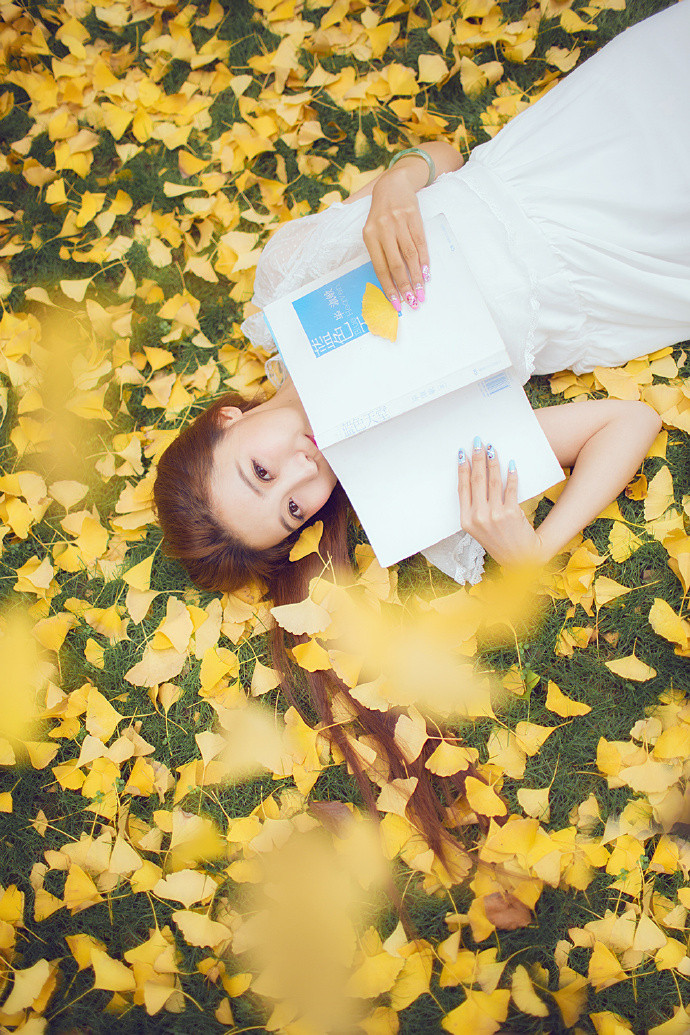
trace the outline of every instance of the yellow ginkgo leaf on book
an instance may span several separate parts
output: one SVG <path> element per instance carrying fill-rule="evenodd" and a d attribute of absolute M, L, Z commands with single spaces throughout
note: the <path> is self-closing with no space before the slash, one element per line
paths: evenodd
<path fill-rule="evenodd" d="M 655 669 L 645 663 L 634 654 L 605 663 L 606 667 L 615 674 L 630 680 L 643 682 L 653 678 L 657 674 Z"/>
<path fill-rule="evenodd" d="M 362 317 L 370 331 L 374 334 L 392 341 L 396 341 L 398 330 L 398 315 L 392 304 L 378 286 L 367 283 L 362 303 Z"/>

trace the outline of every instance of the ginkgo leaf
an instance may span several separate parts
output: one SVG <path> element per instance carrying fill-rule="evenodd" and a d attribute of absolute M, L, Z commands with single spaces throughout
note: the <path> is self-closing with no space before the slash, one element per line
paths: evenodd
<path fill-rule="evenodd" d="M 89 733 L 101 739 L 105 744 L 113 734 L 117 726 L 123 717 L 94 686 L 89 686 L 85 726 Z"/>
<path fill-rule="evenodd" d="M 231 933 L 226 926 L 211 919 L 206 915 L 187 910 L 180 910 L 172 913 L 172 917 L 179 928 L 185 940 L 190 945 L 201 947 L 217 948 L 229 940 Z"/>
<path fill-rule="evenodd" d="M 511 988 L 511 994 L 514 1002 L 518 1009 L 533 1016 L 544 1017 L 549 1016 L 549 1009 L 545 1002 L 535 993 L 533 985 L 527 969 L 523 965 L 518 965 L 512 975 Z"/>
<path fill-rule="evenodd" d="M 629 558 L 633 552 L 637 550 L 642 544 L 642 540 L 629 528 L 619 521 L 615 521 L 609 535 L 609 546 L 612 558 L 618 563 L 621 563 Z"/>
<path fill-rule="evenodd" d="M 377 807 L 380 811 L 394 813 L 405 818 L 405 811 L 409 800 L 417 785 L 418 781 L 416 777 L 403 778 L 395 779 L 385 784 L 377 801 Z"/>
<path fill-rule="evenodd" d="M 134 973 L 123 963 L 113 958 L 101 949 L 94 947 L 91 952 L 91 964 L 95 973 L 94 988 L 118 992 L 127 991 L 133 991 L 136 987 L 136 979 Z"/>
<path fill-rule="evenodd" d="M 327 651 L 314 639 L 310 639 L 305 643 L 299 644 L 292 648 L 292 654 L 295 660 L 300 667 L 310 672 L 326 670 L 331 667 L 330 659 Z"/>
<path fill-rule="evenodd" d="M 417 78 L 420 83 L 438 83 L 448 75 L 448 69 L 445 62 L 441 56 L 437 54 L 419 54 L 418 61 L 419 73 Z"/>
<path fill-rule="evenodd" d="M 371 332 L 390 341 L 395 341 L 397 337 L 399 316 L 393 305 L 380 288 L 367 282 L 362 302 L 362 318 Z"/>
<path fill-rule="evenodd" d="M 681 648 L 686 649 L 690 643 L 690 622 L 680 617 L 663 598 L 655 598 L 649 614 L 649 621 L 655 632 L 671 642 L 678 644 Z"/>
<path fill-rule="evenodd" d="M 152 889 L 153 893 L 160 897 L 180 902 L 188 909 L 195 904 L 208 901 L 215 893 L 217 889 L 216 882 L 210 877 L 196 870 L 184 869 L 167 876 L 156 883 Z"/>
<path fill-rule="evenodd" d="M 50 965 L 47 960 L 41 959 L 27 969 L 18 969 L 14 971 L 14 982 L 10 994 L 2 1005 L 3 1013 L 9 1016 L 31 1007 L 38 998 L 50 976 Z"/>
<path fill-rule="evenodd" d="M 318 552 L 319 543 L 323 532 L 323 522 L 319 520 L 306 528 L 302 531 L 297 541 L 292 548 L 289 555 L 289 561 L 296 561 L 314 552 Z"/>
<path fill-rule="evenodd" d="M 645 663 L 633 653 L 625 657 L 611 661 L 605 662 L 606 667 L 615 674 L 627 679 L 643 682 L 653 678 L 657 674 L 655 669 Z"/>
<path fill-rule="evenodd" d="M 251 689 L 252 696 L 259 696 L 271 691 L 279 686 L 281 681 L 280 676 L 275 670 L 264 665 L 260 661 L 256 661 L 252 672 Z"/>
<path fill-rule="evenodd" d="M 537 753 L 545 741 L 554 731 L 554 727 L 546 727 L 533 723 L 525 721 L 520 721 L 516 726 L 515 731 L 515 735 L 517 743 L 522 750 L 531 757 Z"/>
<path fill-rule="evenodd" d="M 283 605 L 271 608 L 271 613 L 281 627 L 296 635 L 306 634 L 312 636 L 326 630 L 331 623 L 331 617 L 328 611 L 309 597 L 299 603 Z"/>
<path fill-rule="evenodd" d="M 372 956 L 366 956 L 362 964 L 350 977 L 347 988 L 350 995 L 360 998 L 373 998 L 389 990 L 393 985 L 404 964 L 404 959 L 394 956 L 384 951 Z"/>
<path fill-rule="evenodd" d="M 593 988 L 598 991 L 626 979 L 626 975 L 614 954 L 600 941 L 596 941 L 593 950 L 588 969 L 588 978 Z"/>
<path fill-rule="evenodd" d="M 417 710 L 411 707 L 408 715 L 402 714 L 397 720 L 394 732 L 394 738 L 406 761 L 411 764 L 419 755 L 428 738 L 426 720 Z"/>
<path fill-rule="evenodd" d="M 495 1035 L 507 1017 L 511 994 L 508 989 L 497 989 L 490 994 L 483 991 L 468 990 L 465 1001 L 445 1015 L 441 1021 L 441 1026 L 452 1035 L 487 1035 Z"/>
<path fill-rule="evenodd" d="M 82 302 L 85 296 L 87 289 L 91 283 L 92 277 L 74 280 L 61 280 L 60 285 L 61 289 L 65 295 L 74 301 L 78 302 Z"/>
<path fill-rule="evenodd" d="M 651 521 L 661 516 L 674 502 L 674 493 L 672 477 L 668 466 L 664 465 L 652 479 L 649 484 L 647 496 L 644 503 L 644 515 L 646 521 Z"/>
<path fill-rule="evenodd" d="M 560 1011 L 565 1025 L 569 1028 L 573 1027 L 576 1023 L 584 1009 L 588 999 L 589 985 L 586 978 L 567 967 L 561 967 L 559 981 L 559 990 L 551 993 Z"/>
<path fill-rule="evenodd" d="M 469 805 L 477 814 L 485 816 L 502 816 L 507 814 L 507 806 L 490 785 L 469 775 L 465 783 L 465 792 Z"/>
<path fill-rule="evenodd" d="M 618 598 L 626 594 L 631 591 L 631 587 L 626 587 L 605 576 L 599 576 L 595 579 L 594 586 L 594 597 L 597 607 L 601 607 L 613 600 Z"/>
<path fill-rule="evenodd" d="M 548 822 L 550 818 L 549 788 L 525 788 L 523 787 L 518 789 L 517 794 L 518 800 L 526 815 L 538 819 L 543 822 Z"/>
<path fill-rule="evenodd" d="M 141 591 L 149 591 L 153 557 L 153 553 L 143 560 L 127 570 L 123 573 L 122 578 L 129 586 Z"/>
<path fill-rule="evenodd" d="M 563 693 L 560 689 L 551 679 L 548 684 L 547 696 L 545 703 L 545 707 L 560 716 L 567 718 L 579 715 L 583 715 L 591 712 L 591 706 L 573 700 Z"/>
<path fill-rule="evenodd" d="M 516 930 L 530 925 L 532 921 L 532 913 L 526 905 L 512 894 L 508 893 L 493 892 L 485 897 L 483 901 L 485 913 L 490 923 L 500 930 Z"/>
<path fill-rule="evenodd" d="M 73 914 L 77 912 L 102 901 L 102 897 L 96 888 L 90 876 L 78 865 L 72 864 L 69 869 L 64 888 L 64 904 Z"/>
<path fill-rule="evenodd" d="M 444 739 L 436 748 L 426 761 L 425 766 L 432 772 L 440 776 L 448 776 L 466 770 L 471 763 L 471 759 L 468 755 L 468 749 L 450 743 Z"/>

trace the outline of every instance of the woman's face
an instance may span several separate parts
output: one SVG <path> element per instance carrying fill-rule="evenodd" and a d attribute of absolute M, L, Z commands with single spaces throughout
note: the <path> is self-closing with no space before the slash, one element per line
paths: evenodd
<path fill-rule="evenodd" d="M 216 447 L 211 486 L 213 505 L 219 521 L 249 548 L 264 549 L 275 545 L 299 528 L 326 503 L 338 479 L 317 447 L 302 406 L 280 404 L 276 397 L 245 413 L 234 407 L 224 407 L 220 414 L 226 426 L 225 435 Z"/>

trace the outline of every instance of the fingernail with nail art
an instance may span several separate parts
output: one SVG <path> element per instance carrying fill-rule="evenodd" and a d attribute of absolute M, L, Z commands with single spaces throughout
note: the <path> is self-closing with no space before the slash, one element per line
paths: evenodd
<path fill-rule="evenodd" d="M 405 296 L 405 300 L 412 309 L 418 308 L 418 301 L 412 291 L 408 291 Z"/>
<path fill-rule="evenodd" d="M 514 460 L 510 459 L 508 466 L 508 472 L 511 473 L 515 473 L 516 469 L 516 465 Z"/>
<path fill-rule="evenodd" d="M 415 286 L 415 292 L 418 303 L 423 303 L 425 300 L 425 291 L 423 285 L 420 283 Z"/>
<path fill-rule="evenodd" d="M 480 437 L 476 436 L 474 439 L 473 444 L 473 448 L 476 452 L 482 448 L 482 442 Z"/>
<path fill-rule="evenodd" d="M 493 460 L 495 456 L 495 451 L 493 446 L 489 443 L 488 445 L 487 443 L 487 456 L 489 460 Z"/>
<path fill-rule="evenodd" d="M 397 296 L 393 295 L 394 296 L 390 296 L 390 302 L 394 307 L 398 315 L 401 315 L 402 311 L 401 302 Z"/>
<path fill-rule="evenodd" d="M 463 449 L 459 449 L 458 452 L 458 464 L 461 465 L 465 463 L 466 459 L 465 451 Z"/>
<path fill-rule="evenodd" d="M 431 278 L 431 274 L 428 265 L 423 265 L 422 270 L 423 281 L 428 282 Z"/>

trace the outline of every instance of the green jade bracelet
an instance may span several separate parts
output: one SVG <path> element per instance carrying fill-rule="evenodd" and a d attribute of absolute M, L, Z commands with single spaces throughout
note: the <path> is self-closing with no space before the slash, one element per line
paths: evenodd
<path fill-rule="evenodd" d="M 435 164 L 430 155 L 420 148 L 416 147 L 412 147 L 401 151 L 394 155 L 388 165 L 388 169 L 391 169 L 397 161 L 408 155 L 415 155 L 424 159 L 428 165 L 429 171 L 429 175 L 425 186 L 429 186 L 435 180 L 436 174 Z"/>

